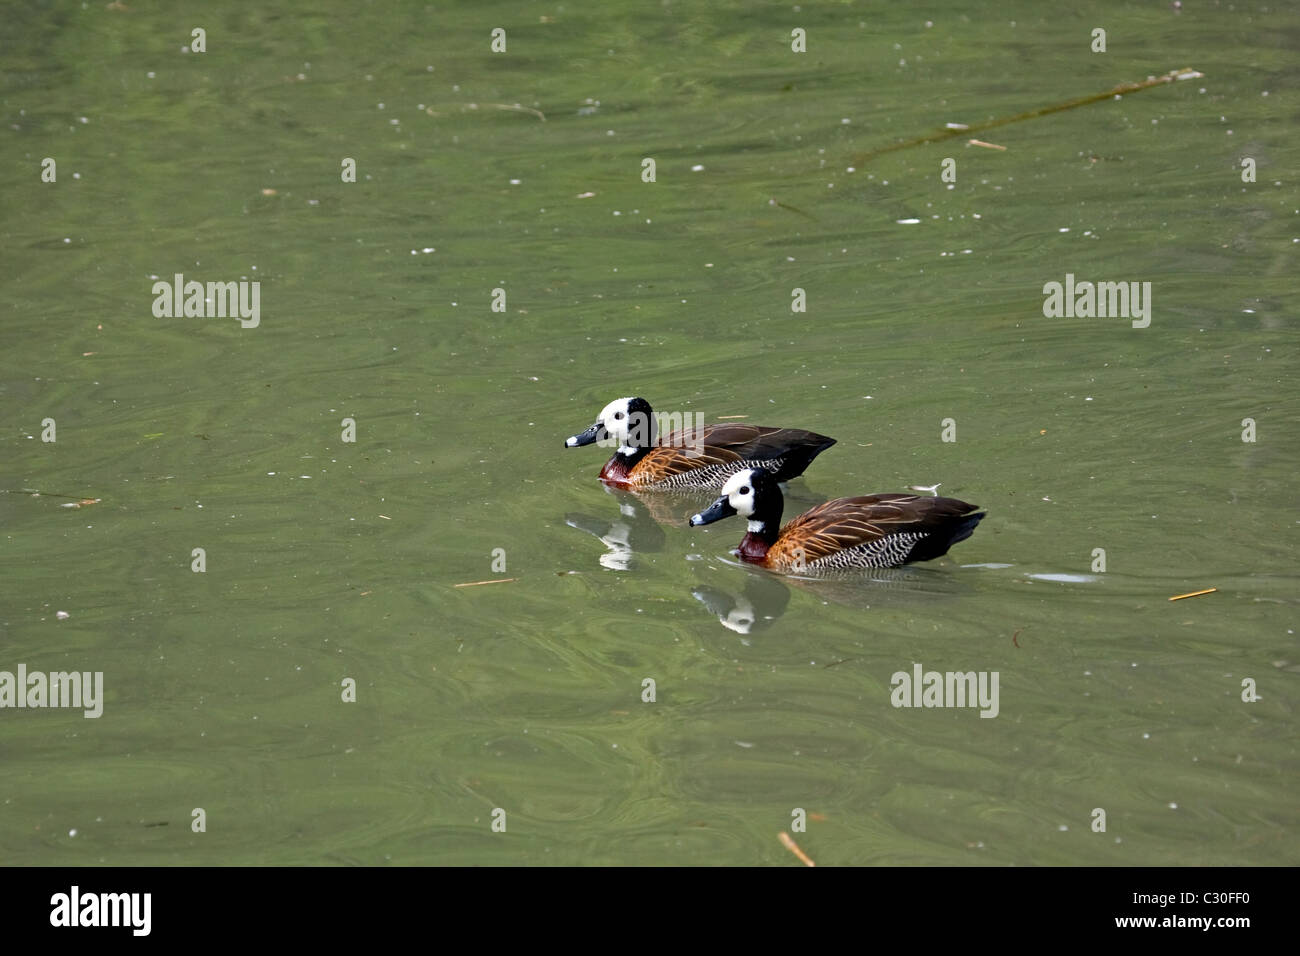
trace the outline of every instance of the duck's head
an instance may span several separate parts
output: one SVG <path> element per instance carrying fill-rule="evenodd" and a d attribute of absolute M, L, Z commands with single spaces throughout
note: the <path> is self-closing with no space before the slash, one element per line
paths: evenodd
<path fill-rule="evenodd" d="M 708 509 L 692 516 L 689 522 L 691 526 L 705 525 L 729 516 L 738 515 L 748 520 L 748 530 L 755 534 L 774 533 L 778 529 L 783 506 L 783 497 L 777 482 L 770 472 L 762 468 L 750 468 L 734 473 L 723 485 L 720 496 Z"/>
<path fill-rule="evenodd" d="M 653 447 L 657 438 L 656 426 L 651 407 L 645 399 L 637 397 L 619 398 L 605 406 L 597 417 L 595 423 L 581 433 L 567 438 L 565 442 L 565 447 L 576 447 L 612 439 L 618 446 L 619 454 L 633 455 L 640 449 Z"/>

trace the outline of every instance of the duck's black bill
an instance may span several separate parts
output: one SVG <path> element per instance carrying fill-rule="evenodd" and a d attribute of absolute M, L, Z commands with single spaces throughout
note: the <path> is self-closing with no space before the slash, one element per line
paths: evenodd
<path fill-rule="evenodd" d="M 598 422 L 581 433 L 567 438 L 565 442 L 565 447 L 576 447 L 588 445 L 597 442 L 602 435 L 603 430 Z"/>
<path fill-rule="evenodd" d="M 722 495 L 708 509 L 691 517 L 689 523 L 692 527 L 708 524 L 737 514 L 736 510 L 731 506 L 727 497 Z"/>

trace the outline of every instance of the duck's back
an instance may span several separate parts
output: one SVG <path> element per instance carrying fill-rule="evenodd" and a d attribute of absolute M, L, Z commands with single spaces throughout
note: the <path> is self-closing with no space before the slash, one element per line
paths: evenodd
<path fill-rule="evenodd" d="M 790 520 L 767 553 L 767 564 L 782 570 L 810 570 L 889 567 L 940 557 L 954 544 L 969 537 L 984 515 L 976 506 L 956 499 L 898 494 L 881 494 L 832 499 Z"/>
<path fill-rule="evenodd" d="M 697 467 L 737 465 L 733 472 L 741 467 L 762 467 L 772 472 L 778 481 L 785 481 L 800 475 L 820 452 L 835 444 L 836 439 L 801 429 L 770 427 L 741 423 L 718 423 L 695 429 L 682 429 L 663 436 L 659 441 L 660 448 L 652 451 L 649 455 L 659 455 L 665 465 L 671 467 L 672 457 L 661 453 L 661 449 L 697 452 L 686 457 L 698 462 Z M 678 460 L 678 467 L 689 467 L 686 461 Z"/>

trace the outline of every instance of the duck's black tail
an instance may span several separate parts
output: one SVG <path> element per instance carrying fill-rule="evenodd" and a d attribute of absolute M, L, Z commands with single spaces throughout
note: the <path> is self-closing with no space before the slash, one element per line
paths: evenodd
<path fill-rule="evenodd" d="M 986 516 L 985 512 L 975 510 L 979 507 L 952 499 L 933 499 L 951 506 L 950 508 L 940 508 L 933 512 L 933 521 L 927 521 L 929 534 L 917 542 L 906 559 L 907 563 L 934 559 L 945 555 L 950 547 L 970 537 L 981 520 Z"/>
<path fill-rule="evenodd" d="M 836 439 L 810 432 L 788 428 L 785 433 L 790 439 L 790 444 L 782 456 L 782 466 L 772 474 L 778 482 L 784 482 L 801 475 L 815 458 L 822 452 L 836 443 Z"/>

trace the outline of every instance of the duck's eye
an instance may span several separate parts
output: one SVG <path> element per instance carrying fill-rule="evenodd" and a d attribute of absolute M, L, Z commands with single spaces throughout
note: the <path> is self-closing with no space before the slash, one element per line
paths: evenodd
<path fill-rule="evenodd" d="M 616 420 L 622 420 L 624 417 L 624 413 L 620 412 L 619 412 L 614 415 Z"/>
<path fill-rule="evenodd" d="M 742 495 L 748 495 L 750 492 L 750 487 L 745 486 L 739 489 L 739 493 Z"/>

